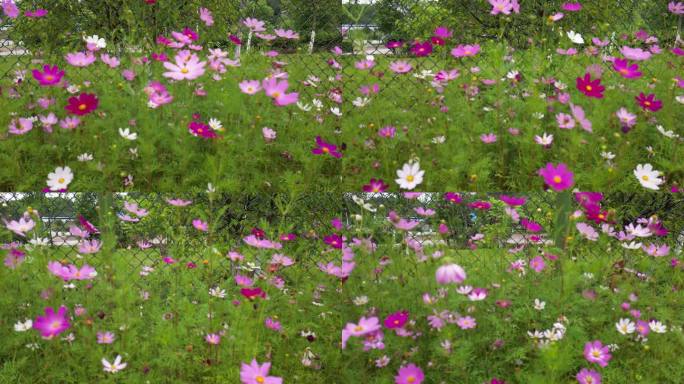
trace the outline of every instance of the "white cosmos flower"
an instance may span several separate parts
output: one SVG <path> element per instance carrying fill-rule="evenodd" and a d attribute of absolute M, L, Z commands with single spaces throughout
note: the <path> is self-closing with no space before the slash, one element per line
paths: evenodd
<path fill-rule="evenodd" d="M 317 99 L 313 99 L 312 102 L 312 103 L 317 110 L 321 110 L 323 108 L 323 104 L 321 100 Z"/>
<path fill-rule="evenodd" d="M 54 172 L 48 173 L 47 185 L 51 191 L 58 191 L 66 189 L 73 179 L 73 174 L 69 166 L 63 167 L 57 167 Z"/>
<path fill-rule="evenodd" d="M 601 157 L 605 159 L 606 160 L 611 160 L 615 158 L 617 156 L 611 152 L 601 152 Z"/>
<path fill-rule="evenodd" d="M 637 179 L 643 187 L 654 190 L 658 190 L 660 185 L 665 182 L 660 177 L 660 172 L 654 169 L 651 164 L 638 164 L 634 172 Z"/>
<path fill-rule="evenodd" d="M 33 323 L 31 319 L 27 319 L 23 322 L 19 321 L 15 324 L 14 325 L 14 330 L 17 332 L 24 332 L 29 330 L 32 329 Z"/>
<path fill-rule="evenodd" d="M 411 190 L 423 182 L 424 171 L 420 169 L 420 166 L 418 162 L 413 163 L 407 163 L 403 165 L 402 169 L 396 171 L 398 178 L 394 181 L 403 189 Z"/>
<path fill-rule="evenodd" d="M 642 247 L 642 243 L 641 242 L 637 242 L 633 241 L 629 243 L 622 243 L 621 245 L 623 248 L 635 250 L 635 249 L 639 249 Z"/>
<path fill-rule="evenodd" d="M 358 296 L 353 299 L 353 303 L 358 306 L 364 305 L 368 303 L 368 297 L 366 296 Z"/>
<path fill-rule="evenodd" d="M 83 162 L 92 161 L 93 159 L 93 155 L 89 153 L 83 153 L 77 157 L 78 161 Z"/>
<path fill-rule="evenodd" d="M 133 132 L 131 132 L 129 128 L 124 128 L 126 129 L 119 128 L 118 131 L 121 137 L 127 140 L 133 141 L 137 139 L 137 133 Z"/>
<path fill-rule="evenodd" d="M 91 36 L 87 36 L 83 38 L 84 40 L 87 44 L 91 44 L 96 47 L 100 49 L 104 49 L 107 45 L 105 39 L 101 38 L 97 35 L 93 35 Z"/>
<path fill-rule="evenodd" d="M 578 44 L 584 44 L 584 40 L 581 34 L 577 33 L 574 31 L 570 31 L 566 33 L 568 37 L 573 43 Z"/>
<path fill-rule="evenodd" d="M 357 107 L 363 107 L 369 104 L 370 103 L 370 99 L 366 97 L 357 97 L 356 99 L 352 101 L 352 104 Z"/>
<path fill-rule="evenodd" d="M 103 357 L 101 361 L 103 365 L 103 368 L 105 372 L 114 373 L 124 369 L 127 365 L 127 363 L 123 363 L 121 362 L 122 358 L 119 354 L 117 356 L 113 362 L 114 363 L 111 363 L 104 358 Z"/>
<path fill-rule="evenodd" d="M 432 141 L 432 143 L 436 144 L 440 144 L 444 143 L 446 138 L 442 135 L 443 136 L 438 136 L 433 138 Z"/>
<path fill-rule="evenodd" d="M 212 296 L 219 298 L 224 298 L 226 297 L 226 293 L 225 289 L 221 289 L 220 287 L 214 287 L 209 290 L 209 294 Z"/>
<path fill-rule="evenodd" d="M 667 327 L 659 321 L 653 320 L 649 322 L 649 327 L 653 332 L 658 333 L 664 333 L 667 331 Z"/>
<path fill-rule="evenodd" d="M 552 144 L 554 137 L 552 134 L 543 133 L 542 136 L 535 135 L 534 139 L 537 144 L 545 146 L 548 146 Z"/>
<path fill-rule="evenodd" d="M 306 104 L 301 101 L 297 101 L 296 105 L 303 111 L 308 112 L 310 111 L 312 107 L 310 104 Z"/>
<path fill-rule="evenodd" d="M 635 323 L 631 321 L 632 320 L 625 318 L 621 318 L 615 325 L 618 332 L 624 335 L 630 334 L 635 332 L 636 328 Z"/>
<path fill-rule="evenodd" d="M 331 107 L 330 109 L 331 113 L 332 113 L 337 116 L 342 116 L 342 114 L 339 108 L 335 107 Z"/>
<path fill-rule="evenodd" d="M 540 300 L 537 298 L 535 298 L 534 303 L 534 308 L 539 311 L 541 311 L 545 309 L 545 302 Z"/>
<path fill-rule="evenodd" d="M 223 130 L 223 126 L 221 121 L 217 119 L 213 118 L 211 118 L 208 123 L 209 126 L 215 131 L 219 131 Z"/>
<path fill-rule="evenodd" d="M 667 132 L 662 125 L 658 125 L 657 128 L 658 131 L 665 136 L 672 139 L 677 138 L 680 136 L 671 130 L 667 130 Z"/>

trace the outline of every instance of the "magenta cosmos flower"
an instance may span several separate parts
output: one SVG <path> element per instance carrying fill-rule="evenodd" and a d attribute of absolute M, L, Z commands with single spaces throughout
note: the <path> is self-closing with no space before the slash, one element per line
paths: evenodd
<path fill-rule="evenodd" d="M 562 5 L 562 9 L 569 12 L 576 12 L 581 10 L 583 8 L 582 7 L 581 3 L 577 2 L 567 2 L 569 3 L 565 3 Z"/>
<path fill-rule="evenodd" d="M 600 99 L 604 97 L 603 93 L 605 89 L 601 84 L 601 80 L 599 79 L 592 80 L 590 74 L 586 73 L 583 78 L 579 76 L 576 80 L 576 86 L 578 90 L 587 96 Z"/>
<path fill-rule="evenodd" d="M 410 364 L 405 366 L 401 366 L 396 377 L 395 375 L 395 384 L 419 384 L 423 382 L 424 378 L 424 374 L 421 368 L 413 364 Z"/>
<path fill-rule="evenodd" d="M 188 125 L 188 130 L 193 136 L 202 138 L 209 139 L 217 138 L 218 136 L 210 126 L 201 122 L 197 121 L 191 121 Z"/>
<path fill-rule="evenodd" d="M 343 154 L 337 151 L 337 146 L 326 142 L 319 136 L 317 136 L 316 141 L 317 147 L 311 150 L 312 154 L 319 155 L 328 154 L 336 158 L 341 158 Z"/>
<path fill-rule="evenodd" d="M 498 198 L 507 205 L 512 207 L 525 205 L 526 201 L 526 197 L 517 197 L 505 195 L 502 195 Z"/>
<path fill-rule="evenodd" d="M 584 356 L 588 362 L 592 363 L 596 363 L 603 367 L 607 366 L 612 357 L 610 350 L 607 346 L 603 346 L 600 340 L 596 340 L 591 342 L 586 342 L 584 350 Z"/>
<path fill-rule="evenodd" d="M 474 44 L 476 45 L 460 45 L 452 49 L 451 55 L 457 58 L 466 57 L 471 57 L 477 55 L 480 51 L 480 45 Z"/>
<path fill-rule="evenodd" d="M 439 284 L 459 284 L 465 280 L 466 276 L 464 269 L 460 266 L 456 264 L 448 264 L 439 267 L 436 272 L 435 276 L 436 280 Z"/>
<path fill-rule="evenodd" d="M 422 42 L 416 41 L 411 47 L 411 51 L 414 55 L 418 57 L 422 57 L 427 56 L 431 54 L 433 50 L 432 44 L 428 41 Z"/>
<path fill-rule="evenodd" d="M 70 327 L 70 325 L 67 314 L 67 309 L 65 306 L 61 306 L 56 314 L 52 307 L 45 307 L 45 316 L 37 316 L 37 317 L 33 324 L 33 328 L 39 331 L 43 337 L 49 339 L 63 332 Z"/>
<path fill-rule="evenodd" d="M 343 238 L 336 234 L 332 234 L 334 235 L 325 236 L 324 238 L 324 242 L 329 245 L 333 247 L 333 248 L 340 249 L 343 247 Z"/>
<path fill-rule="evenodd" d="M 77 97 L 70 97 L 68 100 L 68 104 L 64 109 L 70 113 L 81 116 L 86 115 L 92 112 L 97 109 L 99 105 L 99 101 L 95 94 L 86 93 L 82 93 Z"/>
<path fill-rule="evenodd" d="M 662 107 L 662 101 L 655 99 L 655 94 L 650 94 L 646 96 L 642 91 L 635 99 L 642 109 L 647 110 L 654 112 L 659 111 Z"/>
<path fill-rule="evenodd" d="M 389 185 L 385 183 L 382 179 L 379 179 L 371 178 L 369 183 L 363 186 L 363 191 L 365 192 L 369 192 L 373 193 L 385 192 L 389 187 Z"/>
<path fill-rule="evenodd" d="M 203 232 L 207 232 L 208 230 L 208 223 L 203 221 L 200 219 L 194 219 L 192 222 L 193 226 L 198 230 Z"/>
<path fill-rule="evenodd" d="M 448 192 L 444 194 L 444 199 L 449 202 L 456 204 L 458 204 L 462 202 L 462 198 L 458 193 L 452 192 Z"/>
<path fill-rule="evenodd" d="M 544 182 L 550 187 L 556 191 L 562 191 L 571 188 L 574 184 L 574 176 L 564 163 L 561 163 L 556 166 L 551 163 L 547 163 L 546 167 L 542 168 L 538 171 L 540 176 L 544 177 Z"/>
<path fill-rule="evenodd" d="M 579 384 L 601 384 L 601 375 L 595 371 L 584 368 L 579 371 L 576 377 Z"/>
<path fill-rule="evenodd" d="M 66 72 L 59 70 L 58 66 L 44 65 L 42 73 L 40 70 L 34 69 L 32 72 L 34 78 L 38 81 L 41 86 L 53 86 L 58 85 L 61 81 Z"/>
<path fill-rule="evenodd" d="M 245 363 L 241 363 L 240 378 L 242 384 L 282 384 L 283 380 L 282 378 L 268 375 L 271 366 L 271 362 L 266 362 L 260 365 L 254 358 L 249 365 Z"/>
<path fill-rule="evenodd" d="M 629 64 L 628 60 L 624 59 L 615 59 L 613 65 L 613 69 L 617 72 L 623 77 L 629 79 L 638 78 L 642 76 L 642 73 L 638 71 L 639 69 L 638 64 Z"/>
<path fill-rule="evenodd" d="M 402 328 L 407 321 L 408 321 L 409 315 L 408 311 L 399 311 L 389 315 L 385 318 L 384 323 L 385 327 L 389 329 Z"/>

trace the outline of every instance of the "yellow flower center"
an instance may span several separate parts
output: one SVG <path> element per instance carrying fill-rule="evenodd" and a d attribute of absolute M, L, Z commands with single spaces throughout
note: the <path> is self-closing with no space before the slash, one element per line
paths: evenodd
<path fill-rule="evenodd" d="M 464 53 L 466 55 L 470 55 L 472 52 L 469 50 L 465 50 Z"/>
<path fill-rule="evenodd" d="M 409 182 L 413 182 L 415 178 L 413 175 L 408 175 L 406 178 L 407 181 Z"/>
<path fill-rule="evenodd" d="M 322 150 L 324 153 L 329 153 L 330 151 L 327 147 L 323 147 Z"/>
<path fill-rule="evenodd" d="M 256 382 L 260 383 L 264 383 L 265 381 L 264 377 L 259 375 L 260 376 L 256 376 L 255 381 L 256 379 Z"/>
<path fill-rule="evenodd" d="M 413 376 L 408 376 L 407 381 L 406 379 L 407 383 L 412 383 L 416 382 L 416 378 Z"/>
<path fill-rule="evenodd" d="M 56 330 L 60 328 L 61 326 L 61 322 L 58 320 L 54 320 L 50 325 L 50 329 L 52 330 Z"/>
<path fill-rule="evenodd" d="M 65 182 L 65 179 L 64 178 L 60 178 L 56 181 L 61 184 Z"/>
<path fill-rule="evenodd" d="M 619 72 L 623 74 L 627 74 L 628 72 L 628 70 L 624 68 L 620 69 Z"/>
<path fill-rule="evenodd" d="M 185 74 L 189 73 L 189 70 L 186 68 L 182 68 L 181 71 L 181 73 Z"/>
<path fill-rule="evenodd" d="M 87 109 L 87 106 L 84 102 L 82 105 L 81 103 L 78 107 L 79 110 L 83 111 Z"/>
<path fill-rule="evenodd" d="M 272 95 L 273 98 L 279 98 L 280 96 L 280 92 L 273 92 Z"/>
<path fill-rule="evenodd" d="M 592 356 L 595 358 L 599 358 L 600 356 L 600 351 L 596 350 L 592 351 Z"/>
<path fill-rule="evenodd" d="M 646 101 L 645 100 L 644 105 L 649 106 L 651 105 L 651 102 L 650 101 Z"/>
<path fill-rule="evenodd" d="M 45 78 L 45 80 L 49 81 L 53 81 L 54 80 L 54 76 L 50 75 L 46 75 Z"/>
<path fill-rule="evenodd" d="M 649 180 L 649 176 L 647 175 L 643 175 L 642 178 L 642 180 L 647 181 Z"/>
<path fill-rule="evenodd" d="M 353 329 L 358 332 L 359 332 L 363 330 L 364 328 L 362 326 L 358 325 Z"/>
<path fill-rule="evenodd" d="M 591 87 L 593 86 L 587 85 L 586 88 L 587 91 L 592 91 L 593 88 Z"/>
<path fill-rule="evenodd" d="M 586 377 L 585 378 L 585 383 L 588 384 L 593 384 L 594 382 L 593 378 L 592 378 L 588 376 Z"/>
<path fill-rule="evenodd" d="M 562 179 L 561 177 L 557 175 L 558 176 L 554 176 L 553 179 L 553 180 L 555 183 L 559 183 L 563 180 Z"/>

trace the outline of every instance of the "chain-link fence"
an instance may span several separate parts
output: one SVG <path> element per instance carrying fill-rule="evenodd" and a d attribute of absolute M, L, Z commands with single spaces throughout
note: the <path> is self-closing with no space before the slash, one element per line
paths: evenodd
<path fill-rule="evenodd" d="M 550 193 L 538 193 L 525 196 L 525 203 L 515 209 L 520 218 L 542 225 L 542 231 L 528 232 L 518 223 L 509 221 L 500 194 L 458 194 L 428 193 L 409 199 L 399 194 L 381 194 L 361 193 L 341 195 L 310 195 L 295 197 L 279 195 L 232 196 L 215 194 L 205 194 L 172 198 L 158 194 L 107 194 L 85 193 L 49 194 L 37 193 L 6 193 L 0 195 L 0 215 L 9 229 L 11 220 L 30 219 L 35 225 L 25 237 L 5 230 L 2 236 L 5 249 L 31 250 L 36 247 L 48 247 L 51 259 L 67 263 L 83 259 L 96 268 L 109 264 L 114 257 L 126 263 L 130 273 L 138 273 L 171 260 L 191 266 L 212 262 L 215 269 L 235 274 L 235 266 L 230 257 L 230 251 L 239 251 L 250 235 L 283 243 L 281 252 L 293 258 L 299 267 L 312 273 L 337 259 L 328 252 L 327 236 L 338 233 L 350 244 L 381 247 L 381 252 L 390 252 L 398 247 L 403 251 L 421 256 L 439 244 L 463 255 L 480 268 L 507 268 L 518 252 L 527 247 L 555 247 L 548 242 L 556 224 L 554 218 L 558 209 L 558 195 Z M 603 221 L 614 229 L 613 237 L 630 236 L 628 226 L 667 228 L 655 241 L 669 245 L 674 253 L 680 252 L 684 241 L 684 199 L 673 194 L 648 194 L 642 195 L 608 194 L 601 201 Z M 584 257 L 602 257 L 606 249 L 588 242 L 589 246 L 567 252 Z M 567 214 L 576 216 L 582 209 L 580 198 Z M 482 256 L 482 249 L 500 259 L 498 263 Z M 572 224 L 567 235 L 578 236 Z M 596 224 L 597 231 L 611 232 Z M 578 216 L 578 221 L 588 222 L 587 218 Z M 401 218 L 410 228 L 402 227 Z M 532 242 L 530 235 L 540 236 Z M 260 260 L 261 264 L 268 265 L 268 260 Z"/>

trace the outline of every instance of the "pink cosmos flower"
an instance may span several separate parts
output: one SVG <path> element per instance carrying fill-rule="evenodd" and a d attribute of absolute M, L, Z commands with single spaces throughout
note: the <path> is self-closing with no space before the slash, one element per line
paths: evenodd
<path fill-rule="evenodd" d="M 3 13 L 8 17 L 12 19 L 14 19 L 18 17 L 20 12 L 19 8 L 16 5 L 14 0 L 2 0 L 2 5 Z"/>
<path fill-rule="evenodd" d="M 457 325 L 462 329 L 470 329 L 475 328 L 477 324 L 475 318 L 468 316 L 464 316 L 466 317 L 460 317 L 456 322 Z"/>
<path fill-rule="evenodd" d="M 213 345 L 217 345 L 220 343 L 221 337 L 219 334 L 211 333 L 210 333 L 205 336 L 205 341 L 209 344 Z"/>
<path fill-rule="evenodd" d="M 264 322 L 265 326 L 269 329 L 279 332 L 282 330 L 282 326 L 280 322 L 270 317 L 267 317 Z"/>
<path fill-rule="evenodd" d="M 198 230 L 203 232 L 207 232 L 208 230 L 208 223 L 203 221 L 200 219 L 194 219 L 192 222 L 193 226 Z"/>
<path fill-rule="evenodd" d="M 642 73 L 638 71 L 639 69 L 638 64 L 629 64 L 628 60 L 624 59 L 617 59 L 617 57 L 613 63 L 613 69 L 617 72 L 623 77 L 628 79 L 632 79 L 641 77 Z"/>
<path fill-rule="evenodd" d="M 67 313 L 68 309 L 64 306 L 61 306 L 56 314 L 52 307 L 45 307 L 45 316 L 37 316 L 36 320 L 33 323 L 33 328 L 39 331 L 43 338 L 50 339 L 60 334 L 70 327 Z"/>
<path fill-rule="evenodd" d="M 177 207 L 184 207 L 191 204 L 192 202 L 192 200 L 186 200 L 175 198 L 177 199 L 166 199 L 167 203 L 170 205 Z"/>
<path fill-rule="evenodd" d="M 563 113 L 557 113 L 556 118 L 557 122 L 560 129 L 570 129 L 574 128 L 575 124 L 575 121 L 573 117 L 567 114 Z"/>
<path fill-rule="evenodd" d="M 545 267 L 545 262 L 543 257 L 541 256 L 537 256 L 532 259 L 531 259 L 529 264 L 530 268 L 534 270 L 535 272 L 540 273 Z"/>
<path fill-rule="evenodd" d="M 87 93 L 82 93 L 78 96 L 73 96 L 68 99 L 68 103 L 64 109 L 71 114 L 82 116 L 86 115 L 92 112 L 98 108 L 99 104 L 99 100 L 95 94 Z"/>
<path fill-rule="evenodd" d="M 507 205 L 511 207 L 520 206 L 524 205 L 526 202 L 526 198 L 524 197 L 519 197 L 504 195 L 502 195 L 498 198 L 502 201 Z"/>
<path fill-rule="evenodd" d="M 260 365 L 254 358 L 249 365 L 244 363 L 241 364 L 240 377 L 242 384 L 282 384 L 283 380 L 282 378 L 268 375 L 271 366 L 271 362 L 266 362 Z"/>
<path fill-rule="evenodd" d="M 477 44 L 473 45 L 460 45 L 452 49 L 451 55 L 457 58 L 466 57 L 471 57 L 477 55 L 480 51 L 480 45 Z"/>
<path fill-rule="evenodd" d="M 433 35 L 436 37 L 443 39 L 447 39 L 452 37 L 452 33 L 447 27 L 443 26 L 439 26 L 434 30 Z"/>
<path fill-rule="evenodd" d="M 513 9 L 513 5 L 510 0 L 488 0 L 488 1 L 492 7 L 490 14 L 493 15 L 497 15 L 501 13 L 505 15 L 509 15 Z"/>
<path fill-rule="evenodd" d="M 420 223 L 419 221 L 409 220 L 402 218 L 394 211 L 390 211 L 388 214 L 388 219 L 394 226 L 396 228 L 400 230 L 409 231 L 417 227 Z"/>
<path fill-rule="evenodd" d="M 111 332 L 107 331 L 105 332 L 97 332 L 97 343 L 100 344 L 111 344 L 114 342 L 115 338 L 115 334 Z"/>
<path fill-rule="evenodd" d="M 36 69 L 32 70 L 32 74 L 34 78 L 38 81 L 40 85 L 45 87 L 50 86 L 55 86 L 59 84 L 65 74 L 65 72 L 59 69 L 56 65 L 52 66 L 48 65 L 44 65 L 42 72 Z"/>
<path fill-rule="evenodd" d="M 636 114 L 630 113 L 625 107 L 619 109 L 616 113 L 616 117 L 618 118 L 620 122 L 622 127 L 629 129 L 636 125 L 637 119 Z"/>
<path fill-rule="evenodd" d="M 580 222 L 576 224 L 576 228 L 581 235 L 588 240 L 593 241 L 599 240 L 598 239 L 599 235 L 597 231 L 591 226 L 586 223 Z"/>
<path fill-rule="evenodd" d="M 520 223 L 522 227 L 528 231 L 533 233 L 537 233 L 541 231 L 543 229 L 541 225 L 541 224 L 526 218 L 522 218 Z"/>
<path fill-rule="evenodd" d="M 421 368 L 413 364 L 411 364 L 400 367 L 397 376 L 395 376 L 395 384 L 421 384 L 424 380 L 425 376 Z"/>
<path fill-rule="evenodd" d="M 48 10 L 40 8 L 32 11 L 25 11 L 24 15 L 29 18 L 40 18 L 45 16 L 48 14 Z"/>
<path fill-rule="evenodd" d="M 451 192 L 447 192 L 443 195 L 445 200 L 454 204 L 458 204 L 462 202 L 462 198 L 459 193 Z"/>
<path fill-rule="evenodd" d="M 258 237 L 254 235 L 250 235 L 242 239 L 248 245 L 258 248 L 271 249 L 281 249 L 283 244 L 266 239 L 262 239 L 256 238 Z"/>
<path fill-rule="evenodd" d="M 496 142 L 497 141 L 497 137 L 496 134 L 492 133 L 486 133 L 488 134 L 484 134 L 480 135 L 480 139 L 483 143 L 487 144 L 491 144 Z"/>
<path fill-rule="evenodd" d="M 214 130 L 206 124 L 198 121 L 191 121 L 188 125 L 188 130 L 192 135 L 196 137 L 200 137 L 206 139 L 213 139 L 219 137 Z"/>
<path fill-rule="evenodd" d="M 200 20 L 204 22 L 207 27 L 214 25 L 214 21 L 212 13 L 209 9 L 203 7 L 199 7 L 199 14 Z"/>
<path fill-rule="evenodd" d="M 248 287 L 244 288 L 241 288 L 240 291 L 241 295 L 249 300 L 253 300 L 259 297 L 265 299 L 267 296 L 265 291 L 259 287 L 251 288 L 246 288 Z"/>
<path fill-rule="evenodd" d="M 94 63 L 97 59 L 95 55 L 91 52 L 78 52 L 74 53 L 68 53 L 65 55 L 65 59 L 69 65 L 77 67 L 85 67 L 90 65 Z"/>
<path fill-rule="evenodd" d="M 336 158 L 340 158 L 344 155 L 337 150 L 338 146 L 325 142 L 320 136 L 316 136 L 316 141 L 317 147 L 312 149 L 312 154 L 319 155 L 329 154 L 331 156 Z"/>
<path fill-rule="evenodd" d="M 605 87 L 601 85 L 601 80 L 599 79 L 592 80 L 590 74 L 586 73 L 583 78 L 579 76 L 576 80 L 576 86 L 578 90 L 587 96 L 600 99 L 604 97 L 603 93 L 605 89 Z"/>
<path fill-rule="evenodd" d="M 377 331 L 381 329 L 381 326 L 377 317 L 361 317 L 358 324 L 351 323 L 347 323 L 345 327 L 342 331 L 342 349 L 345 349 L 347 342 L 350 337 L 362 337 L 366 335 Z"/>
<path fill-rule="evenodd" d="M 290 93 L 285 93 L 289 85 L 287 80 L 278 81 L 278 78 L 272 77 L 267 79 L 263 80 L 262 84 L 265 94 L 270 97 L 274 100 L 274 104 L 278 106 L 283 106 L 298 102 L 298 93 L 294 92 Z"/>
<path fill-rule="evenodd" d="M 642 92 L 635 98 L 637 102 L 642 108 L 644 110 L 648 110 L 654 112 L 659 111 L 662 107 L 662 101 L 655 99 L 655 94 L 650 94 L 647 96 Z"/>
<path fill-rule="evenodd" d="M 286 39 L 299 39 L 299 34 L 294 31 L 290 30 L 280 29 L 274 29 L 274 31 L 275 35 L 281 38 Z"/>
<path fill-rule="evenodd" d="M 99 252 L 99 251 L 101 247 L 101 242 L 95 239 L 91 239 L 93 240 L 85 240 L 80 243 L 78 249 L 79 253 L 86 254 L 93 254 Z"/>
<path fill-rule="evenodd" d="M 403 42 L 401 41 L 393 40 L 389 40 L 386 44 L 385 46 L 389 49 L 390 49 L 394 50 L 402 47 L 403 46 Z"/>
<path fill-rule="evenodd" d="M 182 50 L 175 56 L 174 63 L 168 62 L 164 62 L 163 65 L 168 71 L 163 73 L 163 76 L 177 81 L 186 80 L 193 80 L 198 78 L 205 73 L 205 67 L 207 63 L 205 61 L 201 61 L 197 55 L 186 50 Z"/>
<path fill-rule="evenodd" d="M 579 384 L 601 384 L 601 375 L 595 371 L 584 368 L 579 371 L 576 377 Z"/>
<path fill-rule="evenodd" d="M 610 350 L 608 346 L 603 346 L 600 340 L 594 340 L 596 341 L 586 343 L 584 349 L 584 356 L 587 361 L 591 363 L 596 363 L 603 367 L 607 366 L 612 357 Z"/>
<path fill-rule="evenodd" d="M 668 3 L 668 11 L 676 15 L 684 15 L 684 2 L 678 1 L 679 2 L 671 1 L 672 2 Z"/>
<path fill-rule="evenodd" d="M 574 184 L 574 176 L 564 163 L 561 163 L 556 166 L 551 163 L 547 163 L 546 167 L 542 168 L 538 171 L 539 175 L 544 178 L 544 182 L 550 187 L 556 191 L 562 191 L 571 188 Z"/>
<path fill-rule="evenodd" d="M 391 63 L 389 67 L 392 72 L 399 74 L 404 74 L 410 72 L 413 68 L 408 61 L 400 60 L 399 61 L 395 61 Z"/>
<path fill-rule="evenodd" d="M 463 268 L 456 264 L 449 264 L 441 266 L 437 269 L 435 276 L 437 283 L 442 284 L 459 284 L 463 282 L 466 278 L 466 274 Z"/>

